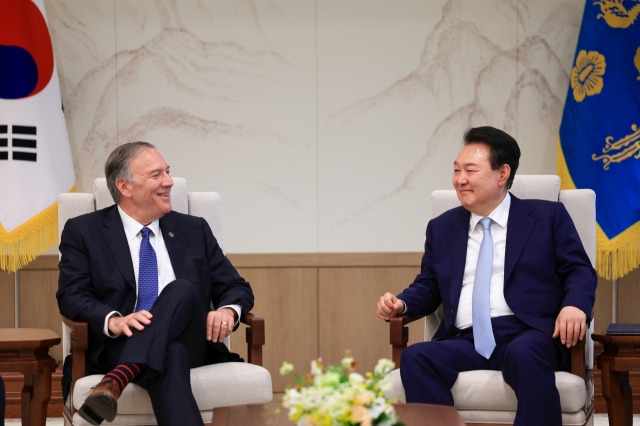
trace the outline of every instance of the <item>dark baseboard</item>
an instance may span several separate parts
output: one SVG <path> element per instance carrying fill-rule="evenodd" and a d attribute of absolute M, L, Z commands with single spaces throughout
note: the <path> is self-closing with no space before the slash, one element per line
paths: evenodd
<path fill-rule="evenodd" d="M 5 383 L 6 395 L 6 403 L 5 418 L 21 418 L 21 393 L 23 386 L 23 375 L 18 373 L 2 373 L 1 375 Z M 62 417 L 63 400 L 60 381 L 62 376 L 62 370 L 56 370 L 52 376 L 52 397 L 48 404 L 47 417 Z"/>

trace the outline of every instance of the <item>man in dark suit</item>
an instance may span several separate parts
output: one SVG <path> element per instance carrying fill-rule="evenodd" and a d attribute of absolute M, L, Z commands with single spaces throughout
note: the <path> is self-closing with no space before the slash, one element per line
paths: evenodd
<path fill-rule="evenodd" d="M 227 359 L 228 352 L 222 342 L 233 330 L 242 315 L 253 307 L 253 294 L 249 285 L 237 272 L 223 253 L 205 220 L 172 211 L 170 195 L 173 182 L 169 174 L 169 166 L 150 143 L 136 142 L 116 147 L 105 164 L 106 183 L 117 205 L 68 220 L 61 235 L 60 252 L 58 302 L 61 314 L 73 320 L 88 322 L 90 334 L 86 368 L 90 374 L 107 373 L 87 398 L 78 413 L 91 424 L 100 424 L 103 420 L 112 421 L 117 412 L 117 399 L 128 382 L 134 381 L 148 390 L 159 425 L 203 425 L 202 419 L 190 388 L 189 369 Z"/>
<path fill-rule="evenodd" d="M 561 426 L 560 396 L 556 388 L 554 371 L 567 369 L 569 362 L 569 348 L 584 338 L 594 303 L 597 278 L 569 215 L 561 203 L 538 200 L 520 200 L 508 192 L 518 167 L 520 151 L 516 141 L 506 133 L 490 127 L 468 129 L 465 134 L 463 147 L 454 163 L 453 183 L 462 206 L 448 211 L 428 223 L 421 271 L 412 284 L 396 297 L 388 292 L 378 301 L 377 314 L 383 320 L 405 312 L 413 317 L 432 314 L 442 303 L 444 318 L 432 341 L 411 345 L 403 353 L 400 370 L 407 401 L 454 405 L 451 391 L 459 372 L 473 370 L 501 370 L 505 381 L 513 388 L 518 400 L 515 425 Z"/>

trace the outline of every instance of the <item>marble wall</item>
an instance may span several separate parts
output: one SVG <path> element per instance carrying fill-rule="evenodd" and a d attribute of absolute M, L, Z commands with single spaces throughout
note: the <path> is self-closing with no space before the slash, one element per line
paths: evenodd
<path fill-rule="evenodd" d="M 117 145 L 134 139 L 154 142 L 170 164 L 173 175 L 187 178 L 192 191 L 219 191 L 223 197 L 227 251 L 233 253 L 374 252 L 421 251 L 430 207 L 429 195 L 433 189 L 450 188 L 452 165 L 466 127 L 489 124 L 505 129 L 519 141 L 523 152 L 520 173 L 555 173 L 555 144 L 585 0 L 68 0 L 44 0 L 52 36 L 79 190 L 91 191 L 93 179 L 101 175 L 106 156 Z"/>

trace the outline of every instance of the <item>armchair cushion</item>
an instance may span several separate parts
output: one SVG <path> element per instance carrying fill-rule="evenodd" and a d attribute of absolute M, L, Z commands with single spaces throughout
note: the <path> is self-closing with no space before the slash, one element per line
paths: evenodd
<path fill-rule="evenodd" d="M 460 373 L 456 382 L 452 388 L 452 392 L 455 403 L 455 408 L 459 410 L 506 411 L 515 411 L 517 407 L 517 401 L 514 391 L 504 380 L 500 371 L 478 370 Z M 560 394 L 562 413 L 570 413 L 581 412 L 587 398 L 584 380 L 573 374 L 565 372 L 555 372 L 556 384 Z M 386 393 L 388 397 L 401 398 L 405 397 L 400 375 L 399 368 L 390 373 L 393 378 L 393 388 Z M 473 421 L 479 421 L 474 416 Z"/>
<path fill-rule="evenodd" d="M 217 407 L 245 404 L 254 404 L 267 403 L 272 400 L 272 386 L 270 373 L 263 367 L 247 363 L 222 363 L 191 369 L 191 385 L 194 396 L 201 412 L 210 411 Z M 145 424 L 156 424 L 148 392 L 136 384 L 130 384 L 124 390 L 118 401 L 118 415 L 112 424 L 127 424 L 126 419 L 131 415 L 141 416 L 148 416 L 151 422 Z M 102 379 L 103 375 L 91 375 L 77 381 L 73 393 L 73 405 L 77 409 L 83 404 L 92 387 Z M 83 424 L 80 420 L 73 425 Z M 141 421 L 141 417 L 137 417 L 137 422 Z"/>

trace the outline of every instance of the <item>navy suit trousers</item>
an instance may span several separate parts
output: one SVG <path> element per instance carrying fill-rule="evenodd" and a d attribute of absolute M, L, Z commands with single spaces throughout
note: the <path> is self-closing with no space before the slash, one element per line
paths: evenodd
<path fill-rule="evenodd" d="M 518 402 L 514 426 L 562 426 L 560 399 L 555 382 L 555 371 L 566 370 L 570 359 L 569 350 L 562 346 L 557 339 L 553 339 L 538 330 L 529 327 L 513 315 L 492 318 L 492 324 L 497 346 L 489 359 L 484 358 L 475 351 L 472 328 L 462 330 L 458 336 L 436 341 L 418 343 L 410 346 L 403 352 L 400 371 L 407 402 L 418 402 L 454 406 L 451 388 L 455 383 L 460 372 L 475 370 L 493 370 L 502 371 L 505 382 L 511 386 L 517 396 Z"/>
<path fill-rule="evenodd" d="M 146 367 L 134 382 L 148 390 L 158 425 L 204 425 L 191 389 L 190 369 L 209 364 L 211 344 L 206 340 L 206 314 L 203 309 L 202 298 L 195 286 L 186 280 L 176 280 L 166 286 L 160 294 L 150 311 L 153 316 L 150 324 L 142 331 L 132 329 L 133 336 L 129 338 L 119 338 L 117 343 L 101 353 L 100 361 L 110 369 L 124 362 L 145 363 Z"/>

